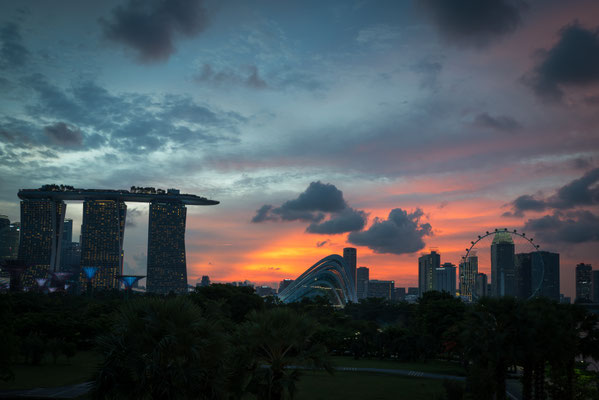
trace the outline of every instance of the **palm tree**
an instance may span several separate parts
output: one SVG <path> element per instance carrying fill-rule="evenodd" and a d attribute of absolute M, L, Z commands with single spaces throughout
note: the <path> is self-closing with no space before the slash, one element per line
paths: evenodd
<path fill-rule="evenodd" d="M 95 397 L 105 399 L 156 399 L 160 398 L 195 399 L 218 399 L 226 397 L 223 391 L 226 374 L 225 369 L 228 353 L 228 345 L 227 338 L 219 324 L 202 317 L 200 309 L 187 299 L 180 297 L 168 299 L 142 299 L 125 304 L 117 315 L 112 331 L 98 339 L 98 346 L 105 359 L 99 369 L 95 383 Z"/>
<path fill-rule="evenodd" d="M 275 400 L 281 400 L 285 398 L 293 398 L 299 376 L 298 367 L 310 367 L 325 368 L 328 372 L 333 371 L 326 359 L 326 350 L 325 346 L 315 341 L 314 336 L 317 330 L 317 326 L 311 319 L 288 308 L 276 308 L 260 312 L 252 312 L 241 330 L 245 338 L 255 363 L 254 375 L 248 389 L 262 399 Z"/>

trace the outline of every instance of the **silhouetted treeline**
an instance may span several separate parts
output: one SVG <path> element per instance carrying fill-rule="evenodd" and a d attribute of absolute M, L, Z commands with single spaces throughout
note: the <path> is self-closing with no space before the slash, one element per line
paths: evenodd
<path fill-rule="evenodd" d="M 368 299 L 341 309 L 332 306 L 322 297 L 287 305 L 280 304 L 275 298 L 259 298 L 250 288 L 218 285 L 200 288 L 185 296 L 162 296 L 134 293 L 125 301 L 122 292 L 95 293 L 94 297 L 59 294 L 16 293 L 0 295 L 0 378 L 11 379 L 13 363 L 41 363 L 45 355 L 70 358 L 78 351 L 94 349 L 105 356 L 96 376 L 95 397 L 100 398 L 179 398 L 230 399 L 240 398 L 283 399 L 293 395 L 300 373 L 294 366 L 316 367 L 331 370 L 327 355 L 421 362 L 442 358 L 462 366 L 467 376 L 466 384 L 448 387 L 448 399 L 504 399 L 506 380 L 510 375 L 521 378 L 524 399 L 584 399 L 599 395 L 599 374 L 586 370 L 582 358 L 589 357 L 599 360 L 599 328 L 597 316 L 576 305 L 558 304 L 545 299 L 522 301 L 511 298 L 486 298 L 475 304 L 466 304 L 444 293 L 427 292 L 417 304 L 387 302 L 382 299 Z"/>

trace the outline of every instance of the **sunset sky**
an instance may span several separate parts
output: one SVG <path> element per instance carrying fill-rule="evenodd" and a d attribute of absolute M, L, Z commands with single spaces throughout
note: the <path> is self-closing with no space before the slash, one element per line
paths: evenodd
<path fill-rule="evenodd" d="M 582 261 L 599 270 L 599 3 L 595 0 L 502 0 L 282 1 L 272 0 L 34 1 L 1 1 L 0 7 L 0 213 L 19 220 L 18 190 L 54 183 L 86 188 L 128 189 L 131 185 L 178 189 L 221 201 L 217 207 L 188 207 L 186 243 L 188 278 L 192 285 L 204 274 L 219 282 L 247 280 L 275 286 L 282 278 L 294 278 L 321 258 L 350 246 L 358 248 L 358 265 L 371 267 L 371 279 L 394 279 L 397 286 L 417 286 L 417 256 L 436 247 L 443 262 L 457 263 L 476 235 L 498 228 L 525 230 L 543 249 L 561 253 L 561 292 L 574 297 L 574 266 Z M 148 206 L 129 202 L 125 242 L 125 273 L 145 274 Z M 82 204 L 68 203 L 66 216 L 74 219 L 78 238 Z M 478 246 L 482 265 L 488 265 L 490 239 Z"/>

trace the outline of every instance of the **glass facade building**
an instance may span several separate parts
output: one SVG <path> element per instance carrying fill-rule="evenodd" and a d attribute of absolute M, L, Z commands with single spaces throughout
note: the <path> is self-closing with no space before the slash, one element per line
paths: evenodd
<path fill-rule="evenodd" d="M 475 252 L 471 252 L 469 257 L 461 262 L 459 266 L 460 286 L 460 296 L 468 301 L 472 301 L 477 296 L 476 289 L 476 280 L 478 273 L 478 257 Z"/>
<path fill-rule="evenodd" d="M 123 255 L 123 244 L 127 206 L 123 201 L 115 200 L 85 200 L 83 204 L 83 222 L 81 232 L 81 266 L 98 267 L 97 273 L 92 282 L 93 288 L 108 289 L 118 289 L 120 285 L 117 276 L 122 275 Z M 86 282 L 85 278 L 81 275 L 81 283 Z"/>
<path fill-rule="evenodd" d="M 418 272 L 418 279 L 419 295 L 422 296 L 424 292 L 435 290 L 434 281 L 435 274 L 435 270 L 440 267 L 440 254 L 435 251 L 431 251 L 430 254 L 426 254 L 419 257 L 418 262 L 419 267 Z"/>
<path fill-rule="evenodd" d="M 516 296 L 517 292 L 517 287 L 515 263 L 515 246 L 511 234 L 504 232 L 499 232 L 495 234 L 491 247 L 491 276 L 492 296 L 496 297 L 511 296 Z"/>
<path fill-rule="evenodd" d="M 187 280 L 185 242 L 186 208 L 183 203 L 171 202 L 151 202 L 149 212 L 148 241 L 147 274 L 147 291 L 166 294 L 172 291 L 176 293 L 182 293 L 187 291 Z"/>

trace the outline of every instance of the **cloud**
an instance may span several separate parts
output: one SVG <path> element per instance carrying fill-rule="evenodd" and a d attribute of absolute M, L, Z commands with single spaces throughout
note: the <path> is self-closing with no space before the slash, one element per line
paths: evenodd
<path fill-rule="evenodd" d="M 19 29 L 19 26 L 14 23 L 10 22 L 3 25 L 0 29 L 0 40 L 2 44 L 0 48 L 0 69 L 6 69 L 22 67 L 26 64 L 29 52 L 22 44 L 22 40 Z"/>
<path fill-rule="evenodd" d="M 558 189 L 555 194 L 547 198 L 536 198 L 530 195 L 521 195 L 512 202 L 513 213 L 504 213 L 504 216 L 514 216 L 521 217 L 525 211 L 544 211 L 548 209 L 557 209 L 566 210 L 581 206 L 591 206 L 599 204 L 599 167 L 587 172 L 580 178 L 574 180 Z"/>
<path fill-rule="evenodd" d="M 258 68 L 254 65 L 247 66 L 245 73 L 228 70 L 215 71 L 211 65 L 206 63 L 203 66 L 200 73 L 195 76 L 195 81 L 199 83 L 206 83 L 218 86 L 223 85 L 240 85 L 255 89 L 263 89 L 268 87 L 267 82 L 260 76 Z"/>
<path fill-rule="evenodd" d="M 50 139 L 52 143 L 62 146 L 67 147 L 78 147 L 82 145 L 83 141 L 83 136 L 80 130 L 75 127 L 71 127 L 63 122 L 58 122 L 54 124 L 46 127 L 45 126 L 44 131 L 45 135 Z"/>
<path fill-rule="evenodd" d="M 435 89 L 438 85 L 438 77 L 441 72 L 443 67 L 441 63 L 437 62 L 423 60 L 416 64 L 412 66 L 412 70 L 422 76 L 420 82 L 420 87 L 423 88 Z"/>
<path fill-rule="evenodd" d="M 476 125 L 483 127 L 488 128 L 499 131 L 512 132 L 519 130 L 521 127 L 520 123 L 511 117 L 507 116 L 500 115 L 496 116 L 492 116 L 486 113 L 481 113 L 476 116 L 474 121 Z"/>
<path fill-rule="evenodd" d="M 539 239 L 548 243 L 554 243 L 558 242 L 569 243 L 579 243 L 590 242 L 599 240 L 599 217 L 591 212 L 584 210 L 564 213 L 560 212 L 555 212 L 551 215 L 546 215 L 536 219 L 530 219 L 524 224 L 524 229 L 530 230 L 536 233 Z"/>
<path fill-rule="evenodd" d="M 559 41 L 550 50 L 539 50 L 540 61 L 533 70 L 522 78 L 523 82 L 532 88 L 536 95 L 547 101 L 561 101 L 564 95 L 563 86 L 581 86 L 599 82 L 599 29 L 591 30 L 585 29 L 577 21 L 565 26 L 559 32 Z"/>
<path fill-rule="evenodd" d="M 432 235 L 432 228 L 430 224 L 426 223 L 420 223 L 420 219 L 423 215 L 422 210 L 418 208 L 414 212 L 410 213 L 399 208 L 395 208 L 390 212 L 387 220 L 376 218 L 373 223 L 366 231 L 349 233 L 348 241 L 355 245 L 362 246 L 366 246 L 371 249 L 376 253 L 404 254 L 418 251 L 425 247 L 423 237 Z"/>
<path fill-rule="evenodd" d="M 306 231 L 310 233 L 325 234 L 338 234 L 342 233 L 363 230 L 367 220 L 367 215 L 364 211 L 358 210 L 349 207 L 344 210 L 334 215 L 328 220 L 321 222 L 314 222 L 309 225 Z"/>
<path fill-rule="evenodd" d="M 112 16 L 110 20 L 101 20 L 106 38 L 135 50 L 140 61 L 145 62 L 155 62 L 167 60 L 175 51 L 174 43 L 176 36 L 194 37 L 204 30 L 208 20 L 207 13 L 202 0 L 154 0 L 150 1 L 130 0 L 125 6 L 118 6 L 112 10 Z"/>
<path fill-rule="evenodd" d="M 527 7 L 525 1 L 515 0 L 423 0 L 421 4 L 426 13 L 432 20 L 441 34 L 454 43 L 470 46 L 481 47 L 485 46 L 497 38 L 515 30 L 521 22 L 523 12 Z"/>
<path fill-rule="evenodd" d="M 144 215 L 144 213 L 140 210 L 135 208 L 131 208 L 127 210 L 126 221 L 126 226 L 129 227 L 136 227 L 138 223 L 138 222 Z"/>
<path fill-rule="evenodd" d="M 279 208 L 271 205 L 264 205 L 257 210 L 251 222 L 258 223 L 268 221 L 296 221 L 311 222 L 305 232 L 321 234 L 338 234 L 363 229 L 366 222 L 366 213 L 349 207 L 343 196 L 342 192 L 333 185 L 318 181 L 310 183 L 306 190 L 295 199 L 286 201 Z"/>

